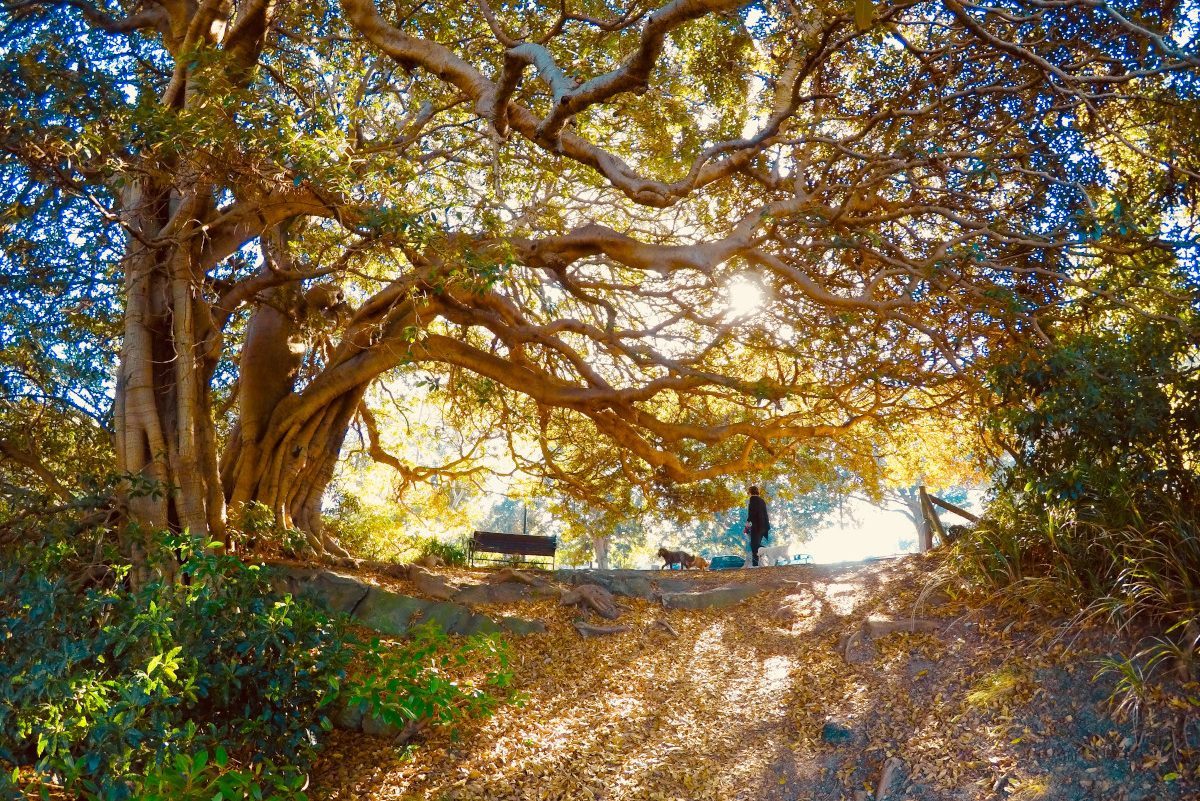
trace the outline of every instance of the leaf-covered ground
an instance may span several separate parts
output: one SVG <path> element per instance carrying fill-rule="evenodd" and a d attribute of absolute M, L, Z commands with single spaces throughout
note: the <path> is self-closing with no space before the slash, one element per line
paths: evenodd
<path fill-rule="evenodd" d="M 1193 684 L 1147 697 L 1138 721 L 1115 714 L 1107 699 L 1118 679 L 1108 674 L 1093 682 L 1101 658 L 1116 654 L 1122 644 L 1100 627 L 1070 626 L 1037 609 L 995 608 L 926 589 L 935 568 L 931 560 L 914 557 L 880 562 L 690 574 L 701 587 L 749 581 L 762 585 L 761 593 L 729 610 L 669 611 L 655 602 L 621 598 L 632 632 L 583 640 L 571 625 L 578 612 L 546 599 L 485 611 L 542 618 L 550 632 L 512 640 L 517 682 L 526 702 L 454 732 L 436 732 L 405 752 L 385 740 L 338 733 L 317 764 L 310 796 L 330 799 L 802 799 L 875 799 L 886 763 L 893 764 L 886 798 L 958 801 L 981 799 L 1141 800 L 1200 799 L 1200 762 L 1193 748 L 1200 739 L 1200 688 Z M 868 619 L 909 619 L 915 615 L 937 623 L 929 632 L 854 636 Z M 483 571 L 452 571 L 458 581 L 480 581 Z M 679 637 L 654 623 L 667 621 Z"/>

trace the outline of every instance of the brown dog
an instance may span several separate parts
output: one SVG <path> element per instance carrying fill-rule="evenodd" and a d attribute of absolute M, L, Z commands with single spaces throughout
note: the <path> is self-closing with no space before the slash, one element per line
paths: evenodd
<path fill-rule="evenodd" d="M 658 555 L 664 562 L 662 569 L 670 568 L 673 564 L 678 564 L 682 566 L 690 565 L 692 559 L 691 555 L 681 550 L 672 551 L 661 546 L 658 551 Z"/>
<path fill-rule="evenodd" d="M 661 569 L 669 568 L 671 565 L 678 564 L 683 568 L 688 568 L 707 569 L 708 564 L 706 560 L 699 556 L 694 556 L 682 550 L 671 551 L 665 548 L 658 549 L 658 556 L 665 561 Z"/>

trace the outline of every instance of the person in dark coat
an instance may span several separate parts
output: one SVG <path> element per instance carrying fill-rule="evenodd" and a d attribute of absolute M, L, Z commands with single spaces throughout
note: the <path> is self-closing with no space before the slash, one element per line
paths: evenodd
<path fill-rule="evenodd" d="M 758 552 L 767 538 L 770 526 L 766 504 L 760 493 L 759 487 L 752 485 L 749 489 L 748 519 L 747 528 L 750 538 L 750 546 L 753 566 L 758 566 L 759 562 Z"/>

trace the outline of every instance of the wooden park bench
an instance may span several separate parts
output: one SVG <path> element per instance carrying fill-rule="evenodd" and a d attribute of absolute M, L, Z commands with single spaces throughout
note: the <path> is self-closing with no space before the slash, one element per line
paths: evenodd
<path fill-rule="evenodd" d="M 497 557 L 478 557 L 483 561 L 497 562 L 510 560 L 503 557 L 551 557 L 551 570 L 555 564 L 555 554 L 557 546 L 557 538 L 552 536 L 541 536 L 482 531 L 473 531 L 469 546 L 469 564 L 474 567 L 477 558 L 477 554 L 498 554 L 503 556 Z"/>

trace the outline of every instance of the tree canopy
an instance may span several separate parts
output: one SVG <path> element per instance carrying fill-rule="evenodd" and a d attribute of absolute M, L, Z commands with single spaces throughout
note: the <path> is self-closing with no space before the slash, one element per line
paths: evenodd
<path fill-rule="evenodd" d="M 1195 300 L 1196 276 L 1186 264 L 1197 185 L 1195 5 L 1057 0 L 875 2 L 570 0 L 545 6 L 483 0 L 378 5 L 374 2 L 12 0 L 6 3 L 0 68 L 3 236 L 4 415 L 44 398 L 110 432 L 134 518 L 222 535 L 226 513 L 259 501 L 322 550 L 340 550 L 321 530 L 320 504 L 350 427 L 360 427 L 373 457 L 393 464 L 407 482 L 476 468 L 479 441 L 503 442 L 513 463 L 582 500 L 643 496 L 677 509 L 730 507 L 729 474 L 797 476 L 815 485 L 836 470 L 878 472 L 880 438 L 929 415 L 959 416 L 979 399 L 986 365 L 1015 341 L 1048 342 L 1074 307 L 1092 302 L 1172 321 Z M 432 399 L 458 433 L 425 462 L 399 457 L 383 446 L 372 412 L 382 378 L 403 390 L 398 406 Z M 162 483 L 166 494 L 128 492 L 141 479 Z"/>

